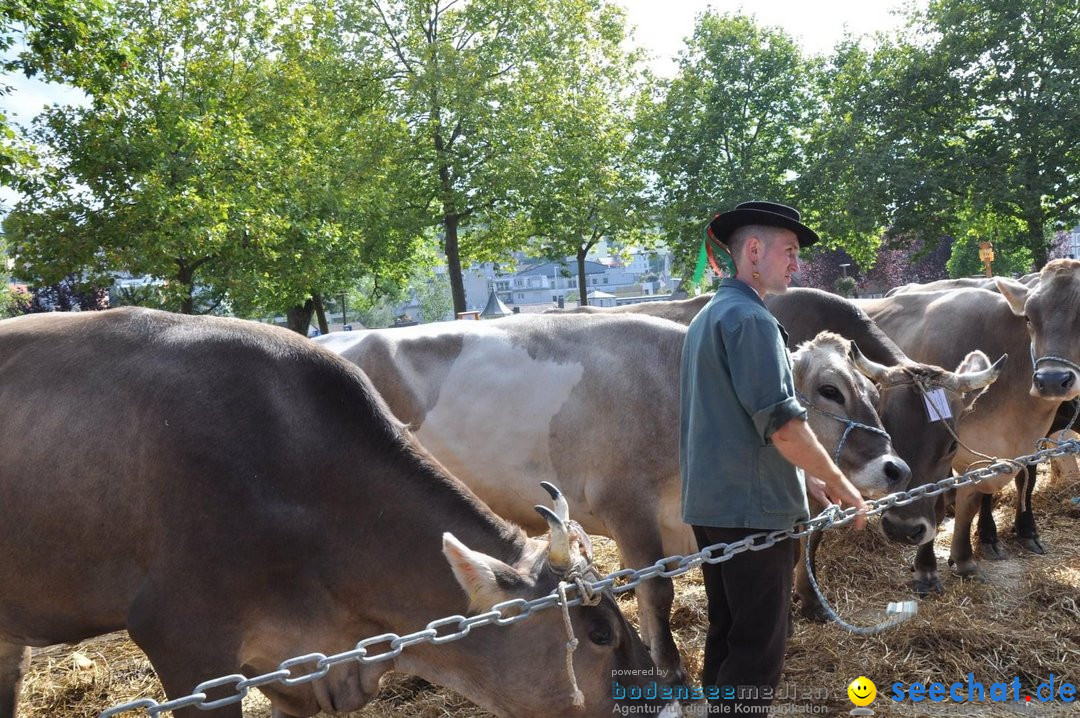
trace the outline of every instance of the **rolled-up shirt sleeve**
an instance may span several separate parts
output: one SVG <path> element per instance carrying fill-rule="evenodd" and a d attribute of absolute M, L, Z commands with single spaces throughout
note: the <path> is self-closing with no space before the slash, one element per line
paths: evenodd
<path fill-rule="evenodd" d="M 736 395 L 752 421 L 763 443 L 767 443 L 775 431 L 794 418 L 806 419 L 807 411 L 796 398 L 790 362 L 778 327 L 774 321 L 757 317 L 747 317 L 725 334 L 724 341 Z"/>

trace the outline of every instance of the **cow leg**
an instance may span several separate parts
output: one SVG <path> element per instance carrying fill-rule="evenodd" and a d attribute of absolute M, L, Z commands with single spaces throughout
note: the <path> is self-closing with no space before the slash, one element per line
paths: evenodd
<path fill-rule="evenodd" d="M 949 562 L 957 576 L 964 578 L 981 579 L 982 575 L 975 557 L 971 542 L 971 526 L 979 510 L 981 503 L 981 493 L 973 490 L 969 487 L 963 487 L 956 491 L 954 530 L 950 558 Z"/>
<path fill-rule="evenodd" d="M 29 666 L 30 652 L 28 647 L 16 644 L 0 641 L 0 718 L 14 718 L 20 691 L 22 678 Z"/>
<path fill-rule="evenodd" d="M 169 699 L 187 696 L 200 682 L 238 672 L 234 664 L 237 649 L 228 647 L 230 639 L 227 631 L 213 631 L 206 619 L 216 613 L 213 607 L 196 601 L 162 600 L 157 598 L 153 589 L 146 587 L 134 601 L 128 616 L 128 632 L 134 642 L 144 651 L 154 668 Z M 210 711 L 204 711 L 194 707 L 182 708 L 173 712 L 174 718 L 242 718 L 242 704 L 238 702 Z M 230 693 L 226 689 L 208 692 L 207 702 L 224 698 Z M 190 586 L 194 596 L 199 593 Z"/>
<path fill-rule="evenodd" d="M 817 594 L 810 582 L 805 559 L 805 553 L 807 549 L 807 540 L 809 544 L 810 569 L 814 578 L 817 578 L 815 557 L 817 549 L 823 537 L 823 532 L 817 531 L 800 539 L 797 546 L 795 585 L 795 591 L 800 603 L 800 614 L 806 619 L 823 624 L 829 620 Z"/>
<path fill-rule="evenodd" d="M 1046 553 L 1046 549 L 1040 539 L 1036 526 L 1031 502 L 1037 471 L 1036 467 L 1029 466 L 1015 476 L 1016 494 L 1016 511 L 1014 529 L 1022 546 L 1030 552 L 1042 555 Z"/>
<path fill-rule="evenodd" d="M 642 582 L 635 587 L 641 633 L 653 659 L 668 684 L 687 684 L 687 676 L 671 631 L 670 616 L 674 600 L 674 588 L 671 578 L 656 577 Z M 640 568 L 650 565 L 663 556 L 662 549 L 663 544 L 658 530 L 650 531 L 641 525 L 632 526 L 632 535 L 625 535 L 618 531 L 613 532 L 624 565 Z"/>
<path fill-rule="evenodd" d="M 1000 560 L 1005 559 L 1007 555 L 1000 543 L 995 520 L 993 516 L 993 496 L 984 493 L 981 497 L 977 529 L 979 540 L 979 551 L 982 556 L 991 560 Z"/>
<path fill-rule="evenodd" d="M 943 587 L 938 570 L 933 541 L 929 541 L 918 546 L 912 568 L 913 578 L 910 586 L 915 593 L 920 596 L 925 596 L 931 593 L 943 593 Z M 946 510 L 944 496 L 939 495 L 935 504 L 935 514 L 937 526 L 940 526 L 944 519 Z"/>

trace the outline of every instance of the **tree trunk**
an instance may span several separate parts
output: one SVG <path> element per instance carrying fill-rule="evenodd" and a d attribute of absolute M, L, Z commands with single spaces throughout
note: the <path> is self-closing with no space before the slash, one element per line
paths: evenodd
<path fill-rule="evenodd" d="M 194 315 L 194 271 L 184 262 L 180 262 L 177 274 L 177 280 L 185 292 L 181 298 L 180 312 L 183 314 Z"/>
<path fill-rule="evenodd" d="M 312 294 L 312 300 L 317 321 L 321 334 L 328 334 L 330 331 L 326 317 L 321 295 L 313 291 Z"/>
<path fill-rule="evenodd" d="M 463 283 L 458 242 L 458 226 L 460 218 L 457 213 L 449 213 L 444 216 L 444 226 L 445 232 L 444 245 L 455 315 L 467 310 Z"/>
<path fill-rule="evenodd" d="M 578 273 L 579 295 L 580 306 L 588 306 L 585 266 L 585 260 L 587 252 L 586 248 L 580 248 L 576 256 Z"/>
<path fill-rule="evenodd" d="M 1029 214 L 1026 219 L 1027 232 L 1028 236 L 1028 245 L 1032 252 L 1034 264 L 1034 271 L 1040 271 L 1048 260 L 1048 249 L 1044 234 L 1044 222 L 1042 212 Z"/>
<path fill-rule="evenodd" d="M 313 300 L 309 298 L 302 306 L 296 306 L 290 307 L 287 311 L 287 316 L 288 328 L 306 337 L 308 334 L 308 330 L 314 310 L 314 304 Z"/>

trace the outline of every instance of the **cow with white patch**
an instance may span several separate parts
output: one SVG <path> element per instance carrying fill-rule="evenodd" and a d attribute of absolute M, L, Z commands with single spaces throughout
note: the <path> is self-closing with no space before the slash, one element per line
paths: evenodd
<path fill-rule="evenodd" d="M 990 354 L 1007 353 L 1014 357 L 979 404 L 979 408 L 958 426 L 961 445 L 953 465 L 960 472 L 983 458 L 976 453 L 1009 458 L 1033 452 L 1037 440 L 1047 435 L 1061 403 L 1080 396 L 1080 273 L 1080 260 L 1054 260 L 1044 267 L 1034 288 L 999 277 L 996 292 L 979 289 L 904 293 L 878 300 L 862 300 L 858 303 L 909 356 L 931 363 L 946 364 L 957 360 L 966 347 L 977 346 Z M 950 560 L 960 576 L 976 576 L 980 573 L 971 546 L 970 529 L 983 493 L 994 494 L 1013 477 L 1009 475 L 956 490 L 956 520 Z M 920 559 L 934 563 L 932 548 L 920 552 Z"/>
<path fill-rule="evenodd" d="M 27 647 L 69 642 L 124 628 L 149 657 L 169 697 L 187 696 L 201 681 L 237 674 L 265 675 L 289 657 L 349 652 L 362 637 L 415 632 L 436 618 L 490 609 L 498 601 L 545 597 L 585 561 L 563 517 L 548 518 L 552 539 L 534 539 L 495 514 L 433 460 L 389 412 L 358 367 L 288 331 L 245 321 L 175 315 L 140 308 L 88 313 L 33 315 L 0 322 L 0 402 L 6 418 L 0 448 L 0 718 L 13 718 Z M 560 610 L 543 610 L 513 625 L 477 628 L 461 640 L 407 646 L 396 658 L 369 664 L 341 662 L 312 683 L 263 685 L 278 718 L 355 711 L 371 699 L 388 669 L 415 674 L 458 691 L 491 712 L 505 717 L 608 716 L 620 705 L 611 696 L 612 675 L 641 686 L 656 667 L 610 595 L 595 605 L 568 609 L 579 643 L 572 664 L 584 701 L 579 708 L 566 662 L 567 633 Z M 240 702 L 205 711 L 190 706 L 174 711 L 177 718 L 241 718 Z M 316 671 L 314 659 L 293 669 L 293 678 Z M 656 713 L 666 709 L 657 701 L 641 701 Z"/>
<path fill-rule="evenodd" d="M 644 567 L 667 555 L 693 553 L 697 548 L 690 528 L 681 522 L 678 453 L 679 362 L 687 327 L 651 317 L 614 313 L 602 315 L 531 315 L 481 322 L 460 322 L 328 335 L 317 341 L 363 368 L 399 419 L 410 425 L 421 443 L 500 514 L 534 531 L 543 529 L 531 507 L 539 500 L 538 481 L 546 480 L 561 486 L 577 519 L 588 533 L 613 537 L 625 566 Z M 873 389 L 851 364 L 847 342 L 833 336 L 808 345 L 794 355 L 796 387 L 818 407 L 880 429 Z M 906 486 L 910 472 L 883 434 L 855 429 L 848 434 L 838 464 L 865 496 L 876 496 Z M 652 579 L 637 587 L 642 630 L 658 665 L 675 681 L 685 680 L 668 621 L 674 594 L 670 579 Z M 818 412 L 810 412 L 811 425 L 826 448 L 836 449 L 846 425 Z"/>
<path fill-rule="evenodd" d="M 815 289 L 793 288 L 783 294 L 766 297 L 766 304 L 788 332 L 790 349 L 824 331 L 834 332 L 854 342 L 870 360 L 883 366 L 901 368 L 881 387 L 878 409 L 884 428 L 889 432 L 899 456 L 907 463 L 913 474 L 908 489 L 938 481 L 948 474 L 958 446 L 953 436 L 958 419 L 970 411 L 986 386 L 995 379 L 1004 359 L 996 361 L 994 371 L 972 369 L 990 364 L 985 354 L 973 351 L 952 371 L 914 361 L 887 337 L 862 310 L 839 296 Z M 944 511 L 943 505 L 932 497 L 886 510 L 882 515 L 881 529 L 890 540 L 909 545 L 931 545 Z M 594 310 L 591 315 L 633 312 L 668 318 L 687 325 L 712 295 L 706 294 L 691 300 L 662 301 Z M 929 386 L 950 387 L 946 394 L 949 417 L 937 422 L 930 422 L 916 379 Z M 795 585 L 804 615 L 818 620 L 825 615 L 817 596 L 811 591 L 800 561 Z M 919 594 L 943 590 L 936 565 L 924 565 L 917 555 L 912 586 Z M 810 543 L 812 561 L 821 536 L 815 534 Z"/>

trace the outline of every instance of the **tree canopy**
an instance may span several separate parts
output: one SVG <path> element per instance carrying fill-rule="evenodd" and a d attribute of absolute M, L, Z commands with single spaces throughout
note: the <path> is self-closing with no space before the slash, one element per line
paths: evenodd
<path fill-rule="evenodd" d="M 643 70 L 620 8 L 609 0 L 347 0 L 330 5 L 301 0 L 161 0 L 12 0 L 0 7 L 0 50 L 7 51 L 4 69 L 71 83 L 88 94 L 86 107 L 52 106 L 25 132 L 0 117 L 0 181 L 22 194 L 2 226 L 15 277 L 38 288 L 66 282 L 104 287 L 118 270 L 158 278 L 164 305 L 187 313 L 217 308 L 250 317 L 287 312 L 298 331 L 335 296 L 365 308 L 418 284 L 437 308 L 442 284 L 423 282 L 440 248 L 455 312 L 465 310 L 462 268 L 474 262 L 506 260 L 516 250 L 551 259 L 584 258 L 601 239 L 617 243 L 667 241 L 684 276 L 690 272 L 710 215 L 749 198 L 795 204 L 824 238 L 815 265 L 845 259 L 866 278 L 878 262 L 883 283 L 934 254 L 919 276 L 943 272 L 937 256 L 951 247 L 950 273 L 978 271 L 974 249 L 981 240 L 994 242 L 999 271 L 1024 272 L 1047 261 L 1055 232 L 1080 220 L 1080 29 L 1075 1 L 1057 0 L 1023 4 L 1001 0 L 937 0 L 908 12 L 906 29 L 874 38 L 847 37 L 825 56 L 806 55 L 789 35 L 743 14 L 702 13 L 688 37 L 673 78 L 659 82 Z M 819 271 L 835 285 L 839 265 Z"/>

